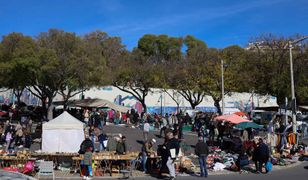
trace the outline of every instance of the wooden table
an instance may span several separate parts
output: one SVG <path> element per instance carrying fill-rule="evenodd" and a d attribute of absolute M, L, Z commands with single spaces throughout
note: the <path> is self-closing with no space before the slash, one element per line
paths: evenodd
<path fill-rule="evenodd" d="M 31 153 L 30 156 L 32 157 L 36 157 L 38 159 L 43 159 L 49 161 L 53 161 L 54 163 L 54 164 L 58 165 L 58 159 L 61 157 L 65 157 L 70 158 L 75 157 L 79 155 L 78 153 Z"/>
<path fill-rule="evenodd" d="M 131 166 L 131 161 L 135 160 L 138 156 L 139 153 L 131 152 L 133 153 L 128 153 L 125 155 L 116 155 L 111 152 L 107 153 L 94 153 L 92 159 L 96 165 L 96 169 L 102 169 L 104 175 L 107 170 L 109 173 L 111 177 L 112 175 L 112 166 L 115 162 L 120 161 L 124 161 L 129 162 L 129 166 Z M 80 168 L 80 161 L 83 160 L 83 155 L 79 155 L 79 156 L 72 157 L 73 163 L 74 168 Z M 101 166 L 101 162 L 103 161 L 105 162 L 105 166 L 103 167 Z"/>
<path fill-rule="evenodd" d="M 11 165 L 17 166 L 19 164 L 24 164 L 28 161 L 36 161 L 36 158 L 29 157 L 25 157 L 9 156 L 0 156 L 0 160 L 4 162 L 4 163 L 3 165 L 2 162 L 0 166 L 3 167 Z"/>

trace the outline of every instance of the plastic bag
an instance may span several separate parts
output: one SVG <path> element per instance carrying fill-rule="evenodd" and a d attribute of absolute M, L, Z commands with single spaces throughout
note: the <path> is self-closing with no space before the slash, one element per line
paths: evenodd
<path fill-rule="evenodd" d="M 273 166 L 273 164 L 269 161 L 268 160 L 265 166 L 266 170 L 269 172 L 272 170 Z"/>

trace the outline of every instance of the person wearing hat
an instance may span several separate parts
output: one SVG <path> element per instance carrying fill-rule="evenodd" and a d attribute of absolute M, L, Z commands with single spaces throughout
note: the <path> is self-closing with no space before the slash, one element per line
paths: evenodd
<path fill-rule="evenodd" d="M 119 139 L 116 146 L 116 153 L 121 155 L 126 154 L 127 150 L 126 138 L 125 136 L 121 136 L 121 138 L 119 138 Z"/>
<path fill-rule="evenodd" d="M 147 162 L 148 156 L 155 155 L 155 151 L 153 150 L 153 146 L 156 142 L 155 138 L 150 141 L 145 141 L 142 147 L 141 153 L 142 157 L 142 163 L 143 171 L 144 173 L 148 173 L 147 168 Z"/>
<path fill-rule="evenodd" d="M 206 160 L 209 152 L 209 149 L 202 136 L 199 136 L 199 140 L 197 144 L 196 145 L 195 150 L 195 154 L 199 157 L 200 171 L 201 174 L 199 175 L 202 177 L 206 177 L 208 176 L 206 164 Z"/>

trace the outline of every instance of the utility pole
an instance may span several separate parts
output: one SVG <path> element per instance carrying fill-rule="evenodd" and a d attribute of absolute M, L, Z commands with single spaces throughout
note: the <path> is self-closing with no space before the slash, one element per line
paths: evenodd
<path fill-rule="evenodd" d="M 288 116 L 287 111 L 288 107 L 287 109 L 288 103 L 288 99 L 289 98 L 285 97 L 285 123 L 284 123 L 287 127 L 288 120 Z"/>
<path fill-rule="evenodd" d="M 292 43 L 293 42 L 289 41 L 289 45 L 290 59 L 290 67 L 291 83 L 291 88 L 292 102 L 291 100 L 292 108 L 292 115 L 293 129 L 293 133 L 296 133 L 296 112 L 295 95 L 294 81 L 293 68 L 293 63 L 292 48 L 293 48 Z"/>
<path fill-rule="evenodd" d="M 224 103 L 224 62 L 222 58 L 221 63 L 221 87 L 222 101 L 222 115 L 224 115 L 225 104 Z"/>

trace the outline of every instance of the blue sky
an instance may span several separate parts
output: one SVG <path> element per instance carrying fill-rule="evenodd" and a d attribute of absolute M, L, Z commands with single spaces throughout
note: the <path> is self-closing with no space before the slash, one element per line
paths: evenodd
<path fill-rule="evenodd" d="M 44 32 L 51 28 L 56 28 L 75 33 L 81 35 L 98 29 L 104 31 L 113 36 L 120 36 L 124 44 L 130 49 L 137 45 L 138 39 L 145 34 L 166 34 L 172 36 L 179 36 L 192 35 L 204 41 L 211 47 L 222 48 L 230 45 L 237 44 L 244 47 L 252 38 L 265 33 L 273 33 L 277 35 L 289 36 L 297 34 L 308 35 L 308 0 L 0 0 L 0 37 L 11 32 L 21 32 L 27 35 L 35 36 L 40 32 Z"/>

